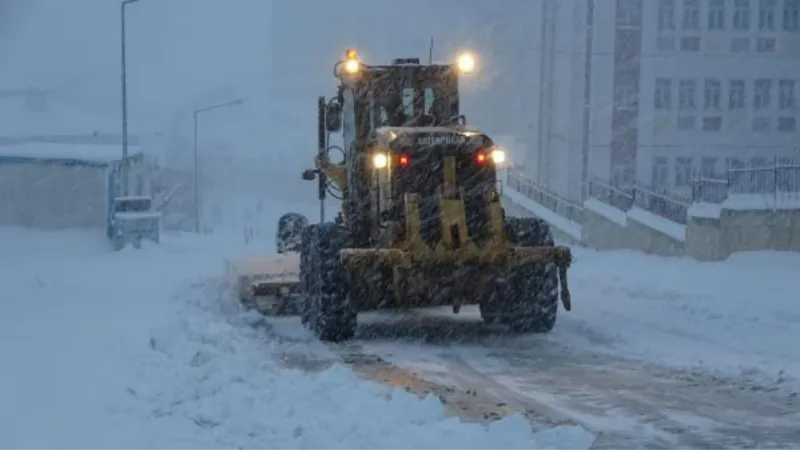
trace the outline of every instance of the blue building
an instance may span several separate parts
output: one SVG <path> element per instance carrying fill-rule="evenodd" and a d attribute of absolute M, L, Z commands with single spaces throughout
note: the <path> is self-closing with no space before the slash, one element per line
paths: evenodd
<path fill-rule="evenodd" d="M 92 228 L 106 230 L 111 200 L 122 193 L 121 166 L 121 150 L 119 145 L 108 145 L 48 143 L 30 143 L 19 145 L 0 147 L 0 226 L 19 226 L 45 229 Z M 149 195 L 149 186 L 143 153 L 130 149 L 129 195 Z"/>

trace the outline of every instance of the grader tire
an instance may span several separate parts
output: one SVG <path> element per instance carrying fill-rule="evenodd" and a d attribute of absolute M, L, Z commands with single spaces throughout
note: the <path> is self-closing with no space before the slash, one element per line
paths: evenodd
<path fill-rule="evenodd" d="M 339 342 L 353 338 L 357 327 L 357 312 L 350 303 L 348 282 L 345 270 L 339 255 L 340 250 L 347 247 L 349 243 L 348 236 L 339 225 L 331 223 L 309 225 L 304 231 L 301 247 L 301 284 L 304 296 L 303 309 L 301 313 L 301 322 L 319 339 L 323 341 Z"/>
<path fill-rule="evenodd" d="M 558 307 L 558 283 L 557 270 L 554 264 L 528 263 L 513 268 L 495 283 L 492 291 L 479 305 L 482 318 L 486 324 L 501 324 L 509 327 L 512 332 L 548 333 L 555 327 Z M 552 233 L 547 223 L 535 218 L 525 218 L 507 217 L 505 221 L 507 237 L 512 244 L 519 246 L 554 246 Z"/>

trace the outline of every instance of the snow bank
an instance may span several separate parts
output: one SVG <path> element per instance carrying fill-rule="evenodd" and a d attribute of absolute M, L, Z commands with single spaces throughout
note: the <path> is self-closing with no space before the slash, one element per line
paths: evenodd
<path fill-rule="evenodd" d="M 625 212 L 617 208 L 611 206 L 596 199 L 589 199 L 585 200 L 583 206 L 599 215 L 612 221 L 621 226 L 627 226 L 627 216 Z"/>
<path fill-rule="evenodd" d="M 141 399 L 141 418 L 163 428 L 168 438 L 140 445 L 250 447 L 269 448 L 587 448 L 595 439 L 582 428 L 570 427 L 531 434 L 530 424 L 520 415 L 512 416 L 487 426 L 446 417 L 441 401 L 431 395 L 423 400 L 401 389 L 390 389 L 376 383 L 366 382 L 341 365 L 336 365 L 318 375 L 278 368 L 270 358 L 270 344 L 259 341 L 257 331 L 221 322 L 212 305 L 203 312 L 201 307 L 179 326 L 161 330 L 153 335 L 155 351 L 147 357 L 147 363 L 134 378 L 138 385 L 131 387 Z M 205 424 L 207 430 L 198 435 L 198 423 Z M 148 412 L 154 409 L 160 413 L 153 418 Z"/>
<path fill-rule="evenodd" d="M 722 209 L 735 210 L 789 210 L 800 209 L 800 196 L 793 194 L 786 194 L 782 193 L 777 195 L 748 195 L 740 194 L 730 195 L 725 201 L 720 204 L 704 203 L 698 203 L 691 205 L 688 211 L 689 216 L 703 218 L 720 218 Z"/>
<path fill-rule="evenodd" d="M 685 237 L 686 229 L 685 225 L 680 224 L 659 216 L 643 209 L 636 207 L 632 207 L 626 214 L 628 218 L 635 220 L 645 225 L 680 241 L 685 241 Z"/>
<path fill-rule="evenodd" d="M 695 203 L 691 204 L 687 211 L 687 216 L 692 217 L 714 219 L 719 219 L 721 215 L 722 206 L 719 204 L 700 202 L 702 203 Z"/>
<path fill-rule="evenodd" d="M 796 275 L 800 262 L 800 254 L 788 252 L 745 252 L 734 254 L 725 262 L 699 262 L 686 258 L 662 258 L 631 251 L 600 252 L 575 248 L 577 263 L 573 265 L 570 280 L 575 306 L 572 312 L 560 316 L 553 338 L 561 342 L 572 342 L 583 347 L 587 344 L 600 350 L 627 357 L 635 356 L 654 363 L 693 367 L 698 366 L 750 376 L 767 376 L 774 381 L 789 378 L 800 380 L 800 346 L 793 344 L 800 341 L 800 278 Z"/>
<path fill-rule="evenodd" d="M 581 229 L 581 224 L 573 222 L 565 218 L 537 203 L 526 196 L 516 191 L 508 186 L 504 186 L 503 191 L 503 195 L 515 203 L 521 206 L 539 218 L 547 222 L 578 241 L 582 240 Z"/>
<path fill-rule="evenodd" d="M 741 194 L 730 195 L 721 205 L 723 209 L 740 210 L 777 209 L 800 209 L 800 197 L 796 194 L 786 194 L 780 193 L 776 195 L 769 194 L 765 195 Z"/>
<path fill-rule="evenodd" d="M 0 157 L 18 157 L 48 159 L 72 159 L 95 162 L 106 163 L 121 160 L 121 151 L 120 146 L 116 145 L 84 144 L 62 143 L 40 143 L 36 142 L 4 147 L 0 147 Z M 130 150 L 130 155 L 133 156 L 141 152 L 138 147 L 132 146 Z"/>
<path fill-rule="evenodd" d="M 0 228 L 0 354 L 4 365 L 0 373 L 0 447 L 127 448 L 588 448 L 595 439 L 582 428 L 564 427 L 533 434 L 527 420 L 517 415 L 487 426 L 446 417 L 439 400 L 431 397 L 421 400 L 408 393 L 360 380 L 341 365 L 316 375 L 282 368 L 271 358 L 282 346 L 267 339 L 223 292 L 216 280 L 224 257 L 242 250 L 231 243 L 240 239 L 212 241 L 194 237 L 165 237 L 161 246 L 147 245 L 141 250 L 110 251 L 102 238 L 85 232 L 49 233 Z"/>

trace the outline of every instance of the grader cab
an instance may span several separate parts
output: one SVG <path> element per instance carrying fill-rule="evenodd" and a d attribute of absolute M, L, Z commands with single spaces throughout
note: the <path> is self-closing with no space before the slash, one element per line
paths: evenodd
<path fill-rule="evenodd" d="M 302 323 L 321 340 L 338 341 L 354 337 L 358 312 L 381 309 L 400 309 L 431 306 L 451 306 L 456 314 L 462 305 L 477 304 L 485 322 L 505 325 L 517 332 L 549 332 L 555 324 L 560 293 L 565 310 L 571 309 L 566 274 L 572 258 L 569 248 L 554 245 L 549 225 L 539 219 L 505 217 L 496 170 L 506 156 L 487 134 L 467 126 L 459 105 L 459 78 L 475 71 L 475 59 L 465 54 L 452 64 L 422 64 L 414 58 L 396 60 L 390 65 L 368 65 L 352 49 L 333 69 L 340 86 L 332 99 L 320 98 L 318 119 L 319 145 L 314 168 L 303 173 L 303 179 L 318 181 L 322 222 L 302 227 L 299 249 L 299 307 Z M 341 199 L 342 208 L 333 220 L 325 221 L 324 201 L 328 193 Z M 341 132 L 343 146 L 331 145 L 331 134 Z M 334 149 L 343 155 L 342 161 L 330 161 Z"/>

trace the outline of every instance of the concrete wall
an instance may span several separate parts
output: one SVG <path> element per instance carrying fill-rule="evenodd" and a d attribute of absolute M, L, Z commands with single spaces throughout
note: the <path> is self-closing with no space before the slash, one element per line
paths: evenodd
<path fill-rule="evenodd" d="M 626 215 L 621 211 L 615 211 L 623 216 L 622 221 L 617 215 L 603 214 L 588 208 L 584 210 L 582 230 L 582 241 L 585 246 L 599 250 L 609 250 L 630 249 L 663 256 L 690 256 L 698 260 L 724 260 L 735 252 L 744 251 L 776 250 L 783 251 L 800 251 L 800 209 L 774 210 L 749 210 L 721 209 L 718 217 L 690 217 L 685 228 L 685 240 L 680 240 L 632 217 Z M 555 230 L 557 225 L 551 225 Z"/>
<path fill-rule="evenodd" d="M 618 217 L 614 219 L 588 208 L 584 210 L 583 241 L 586 246 L 600 250 L 618 250 L 622 249 L 639 250 L 648 253 L 666 256 L 683 256 L 685 252 L 683 242 L 631 217 L 625 216 L 623 211 L 618 211 L 619 215 L 624 216 L 622 221 Z"/>
<path fill-rule="evenodd" d="M 691 256 L 699 260 L 722 260 L 738 251 L 778 250 L 785 251 L 800 251 L 800 210 L 744 210 L 722 209 L 718 218 L 690 217 L 687 227 L 687 249 Z"/>
<path fill-rule="evenodd" d="M 42 228 L 101 228 L 105 226 L 107 182 L 107 172 L 105 167 L 68 166 L 60 165 L 25 163 L 0 165 L 0 225 Z"/>
<path fill-rule="evenodd" d="M 626 237 L 627 222 L 623 223 L 618 222 L 611 219 L 590 209 L 585 209 L 583 216 L 582 233 L 583 243 L 588 247 L 598 250 L 608 250 L 631 249 L 630 241 Z"/>

